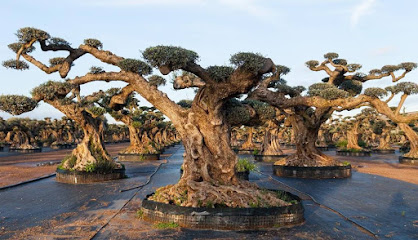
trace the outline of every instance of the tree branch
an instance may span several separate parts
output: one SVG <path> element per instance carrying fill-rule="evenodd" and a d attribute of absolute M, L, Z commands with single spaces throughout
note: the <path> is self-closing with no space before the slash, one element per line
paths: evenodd
<path fill-rule="evenodd" d="M 109 104 L 109 107 L 113 109 L 117 108 L 118 105 L 125 105 L 128 98 L 130 94 L 131 94 L 134 92 L 134 88 L 130 83 L 123 88 L 119 94 L 112 97 Z"/>
<path fill-rule="evenodd" d="M 22 54 L 21 56 L 26 60 L 31 63 L 37 67 L 41 70 L 48 74 L 50 74 L 59 71 L 60 68 L 62 64 L 58 64 L 52 67 L 49 67 L 44 64 L 41 62 L 37 60 L 33 57 L 27 54 Z"/>
<path fill-rule="evenodd" d="M 395 112 L 395 115 L 399 115 L 401 109 L 405 101 L 408 96 L 408 95 L 404 93 L 401 97 L 400 101 L 397 108 Z"/>
<path fill-rule="evenodd" d="M 383 102 L 388 103 L 394 98 L 395 94 L 392 92 L 391 91 L 391 96 L 386 100 Z"/>
<path fill-rule="evenodd" d="M 125 58 L 121 57 L 120 57 L 116 55 L 109 51 L 100 50 L 96 48 L 86 45 L 80 45 L 79 48 L 84 51 L 89 53 L 101 61 L 112 65 L 118 66 L 118 63 Z"/>
<path fill-rule="evenodd" d="M 67 81 L 70 83 L 75 84 L 84 84 L 89 82 L 98 81 L 123 81 L 127 83 L 132 85 L 136 92 L 137 92 L 149 102 L 153 105 L 169 118 L 173 120 L 174 119 L 185 118 L 189 110 L 184 109 L 168 98 L 166 94 L 158 90 L 156 86 L 151 86 L 147 80 L 141 76 L 135 73 L 127 72 L 107 72 L 105 73 L 100 73 L 94 74 L 90 73 L 85 75 L 86 76 L 78 77 Z"/>

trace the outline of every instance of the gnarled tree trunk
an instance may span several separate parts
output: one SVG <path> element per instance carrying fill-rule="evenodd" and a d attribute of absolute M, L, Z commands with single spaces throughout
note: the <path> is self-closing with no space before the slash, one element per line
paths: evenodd
<path fill-rule="evenodd" d="M 129 130 L 130 144 L 127 148 L 121 151 L 121 153 L 138 154 L 154 154 L 158 153 L 158 151 L 154 146 L 152 142 L 148 137 L 146 131 L 141 131 L 140 129 L 136 128 L 130 124 L 128 125 L 127 125 Z"/>
<path fill-rule="evenodd" d="M 279 199 L 270 192 L 264 193 L 257 186 L 246 181 L 239 180 L 235 174 L 235 168 L 238 158 L 230 146 L 230 126 L 225 122 L 223 114 L 220 110 L 219 102 L 213 102 L 215 89 L 206 89 L 204 88 L 199 90 L 195 98 L 200 100 L 195 100 L 187 116 L 183 119 L 171 119 L 182 138 L 185 149 L 183 168 L 183 174 L 180 180 L 177 184 L 168 186 L 158 189 L 152 199 L 160 202 L 171 203 L 191 207 L 225 205 L 231 207 L 248 207 L 252 204 L 257 203 L 263 205 L 275 206 L 288 204 Z M 206 94 L 211 91 L 213 94 Z"/>
<path fill-rule="evenodd" d="M 295 142 L 296 146 L 296 153 L 289 156 L 284 160 L 287 162 L 279 162 L 276 164 L 284 164 L 290 166 L 312 167 L 317 166 L 332 166 L 337 164 L 332 158 L 324 154 L 316 148 L 315 144 L 321 124 L 327 120 L 327 118 L 322 118 L 317 121 L 310 122 L 310 120 L 305 118 L 300 114 L 289 114 L 287 120 L 291 123 L 294 135 Z"/>
<path fill-rule="evenodd" d="M 399 123 L 398 125 L 404 132 L 410 143 L 410 151 L 402 156 L 406 157 L 413 158 L 418 158 L 418 135 L 408 124 L 404 123 Z"/>
<path fill-rule="evenodd" d="M 358 144 L 358 128 L 360 123 L 359 122 L 355 122 L 351 129 L 347 131 L 347 149 L 351 149 L 362 150 L 362 149 Z"/>
<path fill-rule="evenodd" d="M 253 141 L 253 136 L 254 128 L 252 127 L 248 127 L 247 129 L 247 133 L 248 133 L 246 141 L 242 144 L 241 149 L 246 150 L 252 150 L 256 149 L 256 146 L 254 142 Z"/>
<path fill-rule="evenodd" d="M 102 135 L 103 127 L 99 125 L 103 124 L 102 120 L 94 118 L 87 113 L 83 111 L 80 116 L 74 117 L 73 115 L 73 120 L 77 122 L 81 126 L 83 130 L 84 136 L 82 140 L 72 152 L 70 157 L 63 162 L 62 167 L 66 169 L 70 169 L 80 171 L 90 171 L 107 172 L 119 167 L 113 160 L 106 150 L 104 146 L 103 133 Z"/>
<path fill-rule="evenodd" d="M 377 149 L 382 150 L 389 150 L 393 148 L 390 145 L 390 130 L 386 128 L 383 128 L 382 134 L 380 136 L 379 143 L 379 147 L 378 145 Z"/>
<path fill-rule="evenodd" d="M 267 128 L 266 126 L 265 134 L 262 146 L 261 153 L 261 154 L 266 155 L 280 155 L 284 154 L 280 146 L 280 143 L 278 135 L 279 135 L 279 130 L 277 125 L 275 129 L 274 127 L 273 129 L 268 126 Z"/>

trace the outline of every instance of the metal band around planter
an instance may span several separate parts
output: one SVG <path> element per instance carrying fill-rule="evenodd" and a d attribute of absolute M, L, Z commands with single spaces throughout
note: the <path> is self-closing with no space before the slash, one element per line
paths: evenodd
<path fill-rule="evenodd" d="M 371 156 L 371 151 L 366 151 L 354 152 L 341 150 L 337 150 L 336 153 L 336 155 L 341 156 L 349 156 L 362 157 L 366 157 Z"/>
<path fill-rule="evenodd" d="M 418 158 L 412 158 L 401 156 L 399 156 L 399 162 L 402 164 L 414 165 L 418 165 Z"/>
<path fill-rule="evenodd" d="M 74 184 L 81 184 L 97 182 L 101 182 L 105 181 L 121 179 L 125 177 L 125 169 L 115 169 L 111 171 L 113 172 L 108 173 L 86 172 L 76 171 L 72 171 L 60 169 L 56 169 L 56 181 L 58 182 Z"/>
<path fill-rule="evenodd" d="M 336 166 L 314 167 L 301 167 L 293 166 L 277 165 L 273 165 L 273 171 L 275 175 L 280 177 L 301 178 L 319 179 L 338 178 L 347 178 L 351 176 L 351 165 L 345 166 Z"/>
<path fill-rule="evenodd" d="M 289 156 L 285 154 L 281 155 L 254 155 L 254 160 L 258 161 L 269 162 L 275 162 L 283 158 Z"/>
<path fill-rule="evenodd" d="M 270 228 L 276 228 L 284 226 L 292 226 L 300 224 L 304 222 L 304 209 L 298 197 L 289 193 L 286 194 L 300 202 L 287 206 L 280 207 L 258 208 L 197 208 L 177 206 L 172 204 L 168 204 L 147 200 L 149 196 L 143 200 L 141 209 L 142 211 L 142 218 L 146 221 L 157 223 L 169 223 L 173 222 L 177 224 L 181 227 L 189 228 L 204 229 L 231 230 L 252 230 Z"/>
<path fill-rule="evenodd" d="M 159 160 L 160 156 L 160 154 L 131 154 L 119 153 L 118 156 L 118 160 L 121 161 L 134 161 L 155 160 Z"/>

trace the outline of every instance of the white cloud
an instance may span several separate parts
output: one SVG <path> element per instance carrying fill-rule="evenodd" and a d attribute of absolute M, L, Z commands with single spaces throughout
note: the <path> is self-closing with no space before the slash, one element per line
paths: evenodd
<path fill-rule="evenodd" d="M 219 3 L 226 6 L 230 7 L 230 8 L 239 10 L 247 13 L 255 17 L 262 18 L 269 18 L 275 15 L 275 13 L 268 8 L 262 7 L 258 0 L 219 0 Z"/>
<path fill-rule="evenodd" d="M 373 7 L 375 6 L 376 0 L 364 0 L 354 8 L 351 14 L 350 22 L 352 27 L 355 27 L 359 22 L 361 17 L 371 14 L 373 11 Z"/>

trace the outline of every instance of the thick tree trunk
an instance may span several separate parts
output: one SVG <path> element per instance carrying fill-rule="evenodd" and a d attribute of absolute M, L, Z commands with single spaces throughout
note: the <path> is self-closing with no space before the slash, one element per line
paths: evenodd
<path fill-rule="evenodd" d="M 253 141 L 253 136 L 254 128 L 252 127 L 248 127 L 247 132 L 248 133 L 246 141 L 242 144 L 241 149 L 246 150 L 252 150 L 256 149 L 256 146 L 254 142 Z"/>
<path fill-rule="evenodd" d="M 351 129 L 347 131 L 347 149 L 351 149 L 362 150 L 362 149 L 358 144 L 358 130 L 359 124 L 357 121 L 352 127 Z"/>
<path fill-rule="evenodd" d="M 282 155 L 283 151 L 281 150 L 280 143 L 278 135 L 279 133 L 279 129 L 277 128 L 273 129 L 269 128 L 266 127 L 265 135 L 264 138 L 261 151 L 261 154 L 266 155 Z"/>
<path fill-rule="evenodd" d="M 288 116 L 288 121 L 290 121 L 292 125 L 296 147 L 296 153 L 289 156 L 284 160 L 287 162 L 279 163 L 277 164 L 284 164 L 290 166 L 312 167 L 319 166 L 333 166 L 337 164 L 332 158 L 324 154 L 316 148 L 315 143 L 317 139 L 319 130 L 321 123 L 319 122 L 315 123 L 315 125 L 312 125 L 300 115 L 293 114 Z"/>
<path fill-rule="evenodd" d="M 89 171 L 108 172 L 116 168 L 121 167 L 115 163 L 104 147 L 103 135 L 102 134 L 102 129 L 99 125 L 98 120 L 92 118 L 92 117 L 85 115 L 84 119 L 73 119 L 80 124 L 84 133 L 84 137 L 83 139 L 72 152 L 70 157 L 65 159 L 62 165 L 63 168 L 71 170 L 84 171 Z"/>
<path fill-rule="evenodd" d="M 159 153 L 157 149 L 155 148 L 153 143 L 148 137 L 146 132 L 144 131 L 142 135 L 141 134 L 141 130 L 131 125 L 127 125 L 129 130 L 130 141 L 130 145 L 125 149 L 120 152 L 125 154 L 129 153 L 130 154 L 155 154 Z"/>
<path fill-rule="evenodd" d="M 246 181 L 239 180 L 235 174 L 235 167 L 238 157 L 230 147 L 230 128 L 224 119 L 220 106 L 210 101 L 213 99 L 213 94 L 204 95 L 204 89 L 200 89 L 195 100 L 189 114 L 183 119 L 171 119 L 182 138 L 182 140 L 185 150 L 183 168 L 183 175 L 177 184 L 173 185 L 169 185 L 158 189 L 152 199 L 156 201 L 191 207 L 208 206 L 249 207 L 253 204 L 258 204 L 261 206 L 279 206 L 288 204 L 277 198 L 276 194 L 269 192 L 261 191 L 256 185 Z"/>
<path fill-rule="evenodd" d="M 390 145 L 390 134 L 388 129 L 387 128 L 383 128 L 382 134 L 380 136 L 379 143 L 379 147 L 378 145 L 377 149 L 382 150 L 389 150 L 393 148 Z"/>
<path fill-rule="evenodd" d="M 328 146 L 328 144 L 325 138 L 325 136 L 323 130 L 320 129 L 318 132 L 317 146 L 326 147 Z"/>
<path fill-rule="evenodd" d="M 418 135 L 408 124 L 404 123 L 399 123 L 398 125 L 404 132 L 410 143 L 410 151 L 402 156 L 406 157 L 413 158 L 418 158 Z"/>
<path fill-rule="evenodd" d="M 11 147 L 23 150 L 27 150 L 36 149 L 37 147 L 32 144 L 31 143 L 30 139 L 29 134 L 23 131 L 18 131 L 14 134 L 13 141 Z"/>

